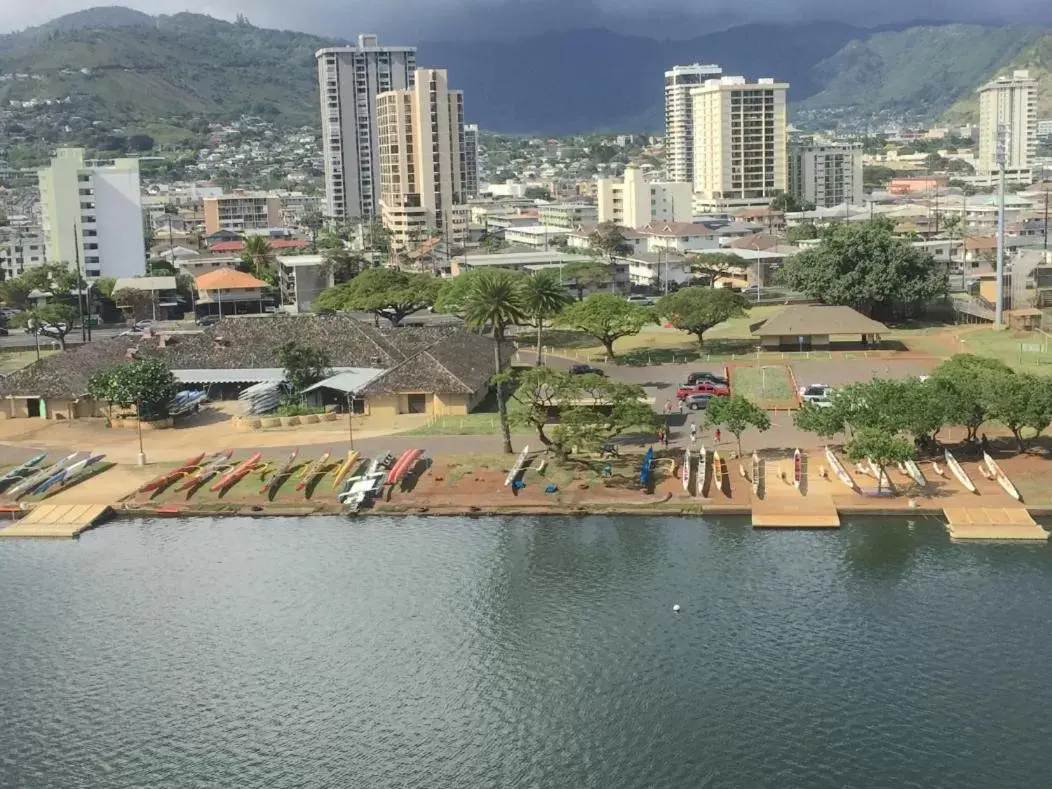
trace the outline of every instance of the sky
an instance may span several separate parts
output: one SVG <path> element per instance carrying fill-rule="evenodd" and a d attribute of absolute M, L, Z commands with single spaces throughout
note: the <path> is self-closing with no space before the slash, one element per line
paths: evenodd
<path fill-rule="evenodd" d="M 930 20 L 1052 23 L 1052 4 L 1045 0 L 884 0 L 752 0 L 748 4 L 737 0 L 297 0 L 293 4 L 285 0 L 126 0 L 109 3 L 98 0 L 0 0 L 0 31 L 6 32 L 42 23 L 67 13 L 99 5 L 123 5 L 153 14 L 191 11 L 231 20 L 242 12 L 256 26 L 298 30 L 335 37 L 353 38 L 360 32 L 376 32 L 384 39 L 400 38 L 406 44 L 422 40 L 467 40 L 483 37 L 524 35 L 552 30 L 602 27 L 661 38 L 681 38 L 752 21 L 790 22 L 818 20 L 841 21 L 867 26 L 899 23 L 919 19 Z"/>

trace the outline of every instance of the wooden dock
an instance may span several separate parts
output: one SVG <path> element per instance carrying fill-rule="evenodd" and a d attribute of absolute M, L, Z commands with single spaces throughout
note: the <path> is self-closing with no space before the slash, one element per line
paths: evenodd
<path fill-rule="evenodd" d="M 0 530 L 0 538 L 73 538 L 105 520 L 113 513 L 107 504 L 38 504 L 25 516 Z"/>
<path fill-rule="evenodd" d="M 754 528 L 798 528 L 802 529 L 839 528 L 841 524 L 837 509 L 831 497 L 818 495 L 801 496 L 797 493 L 794 497 L 784 496 L 772 496 L 754 500 L 752 504 L 752 524 Z"/>
<path fill-rule="evenodd" d="M 1049 534 L 1035 522 L 1027 510 L 1021 506 L 991 506 L 987 507 L 947 507 L 943 509 L 947 522 L 947 531 L 953 540 L 1048 540 Z"/>

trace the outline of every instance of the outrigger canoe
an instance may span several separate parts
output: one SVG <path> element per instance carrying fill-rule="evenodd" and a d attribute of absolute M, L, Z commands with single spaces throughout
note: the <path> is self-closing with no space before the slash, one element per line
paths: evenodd
<path fill-rule="evenodd" d="M 983 457 L 988 470 L 993 474 L 995 479 L 1008 494 L 1017 500 L 1021 501 L 1021 495 L 1018 490 L 993 459 L 988 453 L 984 452 Z"/>
<path fill-rule="evenodd" d="M 302 491 L 318 476 L 331 456 L 331 451 L 327 451 L 319 457 L 305 468 L 296 487 L 296 491 Z"/>
<path fill-rule="evenodd" d="M 62 471 L 57 479 L 50 481 L 44 488 L 37 491 L 42 494 L 42 498 L 47 498 L 82 481 L 96 471 L 95 467 L 105 455 L 97 455 L 79 462 Z"/>
<path fill-rule="evenodd" d="M 869 467 L 871 474 L 877 479 L 879 488 L 883 490 L 893 491 L 894 488 L 890 479 L 885 470 L 882 470 L 872 459 L 867 457 L 866 461 Z"/>
<path fill-rule="evenodd" d="M 27 473 L 38 464 L 46 457 L 47 453 L 43 452 L 31 458 L 22 464 L 10 470 L 0 478 L 0 488 L 8 483 L 20 478 Z"/>
<path fill-rule="evenodd" d="M 252 470 L 262 457 L 262 452 L 256 452 L 249 458 L 238 465 L 232 470 L 223 475 L 210 489 L 211 492 L 221 492 L 226 490 L 245 476 Z"/>
<path fill-rule="evenodd" d="M 825 449 L 826 460 L 837 478 L 844 484 L 856 492 L 861 492 L 858 486 L 848 471 L 844 467 L 833 451 L 827 446 Z"/>
<path fill-rule="evenodd" d="M 922 487 L 927 486 L 927 481 L 915 460 L 907 460 L 903 465 L 907 476 L 913 480 L 916 484 Z"/>
<path fill-rule="evenodd" d="M 141 493 L 154 491 L 162 489 L 181 477 L 189 474 L 194 471 L 205 457 L 204 452 L 189 459 L 181 466 L 157 477 L 141 486 L 136 493 Z"/>
<path fill-rule="evenodd" d="M 395 485 L 405 476 L 423 453 L 424 449 L 411 449 L 405 451 L 394 464 L 387 476 L 386 485 Z"/>
<path fill-rule="evenodd" d="M 800 450 L 797 448 L 794 452 L 794 488 L 795 486 L 798 490 L 801 486 L 803 475 L 803 456 Z"/>
<path fill-rule="evenodd" d="M 691 451 L 689 447 L 684 450 L 683 464 L 681 474 L 682 482 L 684 491 L 689 493 L 691 476 Z"/>
<path fill-rule="evenodd" d="M 263 484 L 259 490 L 260 495 L 266 493 L 268 497 L 273 495 L 280 483 L 288 473 L 298 455 L 298 449 L 292 451 L 284 463 L 279 468 L 269 481 Z"/>
<path fill-rule="evenodd" d="M 17 498 L 46 480 L 77 460 L 84 453 L 74 452 L 51 465 L 24 478 L 7 492 L 7 495 Z"/>
<path fill-rule="evenodd" d="M 227 449 L 211 457 L 192 474 L 174 489 L 180 491 L 197 487 L 210 479 L 218 473 L 222 467 L 229 459 L 233 453 L 233 449 Z"/>
<path fill-rule="evenodd" d="M 707 481 L 708 467 L 708 463 L 707 450 L 703 443 L 699 449 L 698 462 L 698 467 L 696 475 L 696 480 L 695 487 L 699 495 L 704 496 Z"/>
<path fill-rule="evenodd" d="M 528 460 L 529 446 L 525 445 L 521 451 L 505 479 L 504 485 L 507 486 L 511 485 L 523 470 Z"/>
<path fill-rule="evenodd" d="M 976 493 L 978 492 L 973 482 L 949 450 L 945 450 L 945 460 L 948 467 L 953 474 L 958 480 L 969 492 Z"/>
<path fill-rule="evenodd" d="M 62 469 L 35 487 L 31 489 L 32 493 L 38 495 L 44 493 L 54 486 L 62 482 L 67 479 L 71 479 L 80 473 L 84 468 L 101 460 L 105 456 L 101 455 L 96 455 L 78 461 Z"/>
<path fill-rule="evenodd" d="M 714 450 L 712 458 L 712 465 L 713 481 L 717 489 L 722 492 L 724 489 L 724 476 L 723 461 L 719 454 L 718 450 Z"/>
<path fill-rule="evenodd" d="M 758 494 L 761 480 L 762 470 L 762 462 L 758 454 L 755 451 L 752 456 L 752 473 L 751 484 L 754 494 Z"/>
<path fill-rule="evenodd" d="M 345 461 L 338 469 L 333 479 L 332 488 L 335 490 L 342 483 L 344 479 L 353 469 L 359 457 L 359 452 L 355 450 L 350 450 Z"/>

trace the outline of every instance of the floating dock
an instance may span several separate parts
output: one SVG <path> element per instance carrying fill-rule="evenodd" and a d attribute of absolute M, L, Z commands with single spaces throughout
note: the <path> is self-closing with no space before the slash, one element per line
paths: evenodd
<path fill-rule="evenodd" d="M 818 495 L 801 496 L 794 491 L 793 497 L 779 495 L 753 500 L 752 505 L 752 524 L 754 528 L 799 528 L 804 529 L 839 528 L 841 524 L 836 505 L 831 497 Z"/>
<path fill-rule="evenodd" d="M 999 507 L 990 507 L 946 507 L 943 511 L 947 520 L 947 530 L 951 538 L 957 540 L 1048 540 L 1050 534 L 1037 524 L 1026 509 L 1020 506 L 1011 506 Z"/>
<path fill-rule="evenodd" d="M 108 519 L 113 513 L 108 504 L 38 504 L 22 518 L 0 529 L 0 538 L 73 538 Z"/>

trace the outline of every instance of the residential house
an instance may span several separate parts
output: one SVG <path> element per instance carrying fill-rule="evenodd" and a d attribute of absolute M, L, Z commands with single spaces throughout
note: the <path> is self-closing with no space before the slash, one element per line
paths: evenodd
<path fill-rule="evenodd" d="M 135 319 L 168 320 L 181 318 L 185 310 L 182 300 L 177 291 L 177 285 L 175 276 L 141 276 L 143 277 L 120 278 L 115 281 L 113 293 L 116 306 Z M 126 298 L 128 291 L 138 291 L 149 296 L 132 299 Z M 122 291 L 126 293 L 122 299 Z"/>
<path fill-rule="evenodd" d="M 256 314 L 264 312 L 266 304 L 270 304 L 272 300 L 265 296 L 266 283 L 247 273 L 229 268 L 222 268 L 200 275 L 195 279 L 196 297 L 195 311 L 197 315 L 223 315 Z"/>
<path fill-rule="evenodd" d="M 314 299 L 334 284 L 332 267 L 322 255 L 301 255 L 299 256 L 277 256 L 277 264 L 282 304 L 286 311 L 296 313 L 310 311 Z"/>

